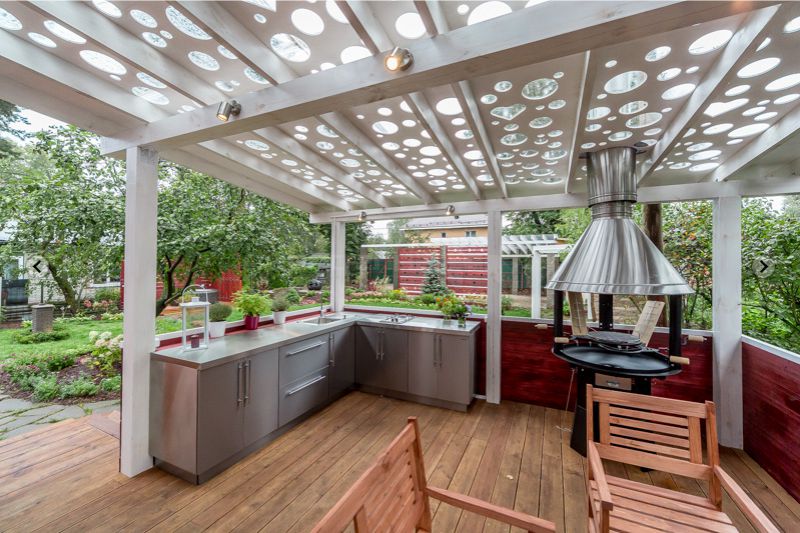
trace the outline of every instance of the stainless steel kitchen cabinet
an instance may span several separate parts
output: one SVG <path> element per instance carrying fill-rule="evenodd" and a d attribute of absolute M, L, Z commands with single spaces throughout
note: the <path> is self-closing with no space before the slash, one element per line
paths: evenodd
<path fill-rule="evenodd" d="M 243 427 L 244 431 L 244 446 L 246 447 L 261 439 L 278 428 L 278 399 L 275 394 L 279 384 L 278 350 L 270 350 L 256 355 L 245 360 L 243 367 L 244 389 L 245 393 L 243 397 L 244 413 Z"/>
<path fill-rule="evenodd" d="M 324 404 L 328 400 L 329 376 L 330 341 L 329 334 L 324 334 L 280 348 L 280 381 L 279 404 L 279 422 L 281 426 L 310 411 Z"/>
<path fill-rule="evenodd" d="M 472 399 L 474 376 L 474 336 L 453 335 L 425 332 L 409 332 L 409 393 L 420 396 L 468 406 Z"/>
<path fill-rule="evenodd" d="M 353 386 L 355 382 L 355 335 L 354 331 L 355 327 L 349 327 L 329 333 L 329 398 L 336 397 Z"/>
<path fill-rule="evenodd" d="M 356 328 L 357 335 L 356 346 L 356 381 L 362 385 L 379 389 L 402 392 L 408 392 L 408 332 L 403 330 L 379 326 L 363 325 Z"/>

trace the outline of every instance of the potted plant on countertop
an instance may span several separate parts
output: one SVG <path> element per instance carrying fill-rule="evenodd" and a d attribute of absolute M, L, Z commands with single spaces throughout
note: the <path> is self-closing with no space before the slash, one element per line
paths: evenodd
<path fill-rule="evenodd" d="M 210 322 L 209 333 L 212 338 L 224 337 L 227 324 L 227 318 L 232 314 L 232 307 L 226 303 L 218 302 L 211 305 L 209 312 Z"/>
<path fill-rule="evenodd" d="M 283 297 L 278 297 L 273 300 L 272 305 L 272 315 L 274 324 L 279 325 L 284 324 L 286 319 L 286 313 L 289 307 L 289 302 Z"/>
<path fill-rule="evenodd" d="M 258 328 L 260 321 L 260 316 L 266 312 L 269 308 L 269 300 L 263 295 L 259 293 L 255 293 L 240 291 L 234 295 L 233 303 L 243 313 L 245 329 L 254 330 Z"/>
<path fill-rule="evenodd" d="M 467 305 L 452 293 L 447 295 L 436 297 L 436 303 L 437 307 L 442 314 L 445 324 L 449 323 L 452 318 L 458 318 L 459 326 L 464 327 L 465 325 L 466 317 L 469 313 L 469 309 Z"/>

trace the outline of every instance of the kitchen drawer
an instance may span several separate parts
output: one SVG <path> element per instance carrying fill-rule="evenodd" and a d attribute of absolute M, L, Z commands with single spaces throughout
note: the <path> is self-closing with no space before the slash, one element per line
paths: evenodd
<path fill-rule="evenodd" d="M 293 382 L 281 387 L 279 405 L 279 426 L 282 426 L 301 415 L 325 403 L 328 396 L 328 366 L 308 374 Z"/>
<path fill-rule="evenodd" d="M 328 335 L 326 334 L 280 348 L 280 385 L 283 386 L 293 382 L 310 373 L 328 366 L 330 356 Z"/>

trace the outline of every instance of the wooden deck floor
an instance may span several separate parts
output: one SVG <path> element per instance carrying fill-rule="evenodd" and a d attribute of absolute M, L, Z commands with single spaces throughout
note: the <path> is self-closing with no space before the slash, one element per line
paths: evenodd
<path fill-rule="evenodd" d="M 570 426 L 569 413 L 511 402 L 496 406 L 478 402 L 468 414 L 453 412 L 354 392 L 203 485 L 196 487 L 155 469 L 129 479 L 118 473 L 118 442 L 105 426 L 83 419 L 65 422 L 12 440 L 0 441 L 0 531 L 199 531 L 307 531 L 344 492 L 399 430 L 409 415 L 419 416 L 429 481 L 433 485 L 463 492 L 555 521 L 560 531 L 585 531 L 583 460 L 568 447 L 569 433 L 558 428 Z M 785 531 L 800 531 L 800 506 L 744 453 L 724 449 L 723 465 Z M 434 531 L 508 531 L 496 523 L 483 521 L 434 501 Z M 704 488 L 692 480 L 610 464 L 613 474 L 701 495 Z M 740 513 L 731 514 L 743 531 L 751 531 Z M 726 500 L 725 509 L 730 512 L 733 506 Z"/>

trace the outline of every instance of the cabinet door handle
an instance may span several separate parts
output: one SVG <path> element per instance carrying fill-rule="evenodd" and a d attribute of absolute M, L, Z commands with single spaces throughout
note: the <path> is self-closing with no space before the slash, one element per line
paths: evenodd
<path fill-rule="evenodd" d="M 287 352 L 287 357 L 293 356 L 301 353 L 321 346 L 325 344 L 325 340 L 316 344 L 305 347 L 302 348 L 292 352 Z"/>
<path fill-rule="evenodd" d="M 292 389 L 288 390 L 285 394 L 286 397 L 293 395 L 314 384 L 327 378 L 325 375 L 320 375 Z"/>
<path fill-rule="evenodd" d="M 247 403 L 249 402 L 249 396 L 251 384 L 251 361 L 249 360 L 244 363 L 245 383 L 244 402 Z"/>
<path fill-rule="evenodd" d="M 336 363 L 335 361 L 334 342 L 334 335 L 332 332 L 329 336 L 329 363 L 331 367 L 335 367 Z"/>
<path fill-rule="evenodd" d="M 443 361 L 442 348 L 442 337 L 440 334 L 438 337 L 438 364 L 439 368 L 442 368 Z"/>
<path fill-rule="evenodd" d="M 438 335 L 434 335 L 433 358 L 433 364 L 434 368 L 438 367 L 438 347 L 439 349 L 438 340 Z"/>
<path fill-rule="evenodd" d="M 242 369 L 242 363 L 238 363 L 237 368 L 237 383 L 236 387 L 237 391 L 236 393 L 237 399 L 237 404 L 241 404 L 243 401 L 241 394 Z"/>

